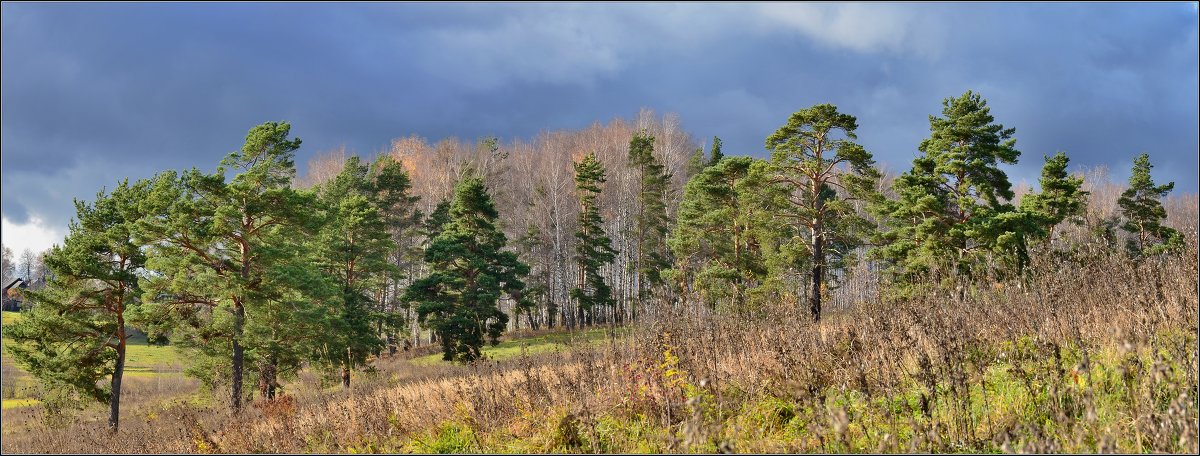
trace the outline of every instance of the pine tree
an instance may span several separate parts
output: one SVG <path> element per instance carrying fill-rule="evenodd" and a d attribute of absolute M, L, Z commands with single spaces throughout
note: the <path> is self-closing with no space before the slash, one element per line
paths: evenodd
<path fill-rule="evenodd" d="M 995 123 L 985 100 L 977 93 L 968 91 L 961 96 L 943 100 L 943 118 L 930 116 L 931 135 L 920 144 L 921 155 L 914 159 L 912 169 L 896 179 L 895 188 L 900 200 L 880 204 L 891 228 L 884 236 L 885 246 L 877 252 L 890 262 L 890 269 L 900 284 L 914 283 L 922 275 L 931 273 L 968 275 L 977 272 L 989 254 L 999 254 L 1017 264 L 1023 263 L 1025 235 L 1032 230 L 1030 218 L 1004 201 L 1015 197 L 1007 176 L 999 164 L 1015 164 L 1020 154 L 1012 137 L 1015 130 Z"/>
<path fill-rule="evenodd" d="M 1166 209 L 1162 205 L 1160 199 L 1173 190 L 1174 182 L 1159 186 L 1153 183 L 1150 173 L 1152 167 L 1147 153 L 1142 153 L 1134 161 L 1128 189 L 1123 192 L 1118 201 L 1125 223 L 1120 226 L 1134 237 L 1127 241 L 1127 250 L 1133 255 L 1138 257 L 1154 255 L 1177 249 L 1182 246 L 1182 238 L 1176 230 L 1161 224 L 1167 218 Z"/>
<path fill-rule="evenodd" d="M 665 168 L 653 155 L 654 137 L 643 131 L 634 135 L 630 142 L 629 151 L 629 164 L 638 170 L 640 181 L 638 192 L 638 204 L 634 234 L 636 244 L 637 297 L 645 300 L 651 287 L 662 283 L 661 271 L 670 266 L 666 242 L 670 221 L 667 215 L 665 202 L 669 188 L 670 174 L 666 172 Z"/>
<path fill-rule="evenodd" d="M 291 294 L 311 292 L 292 288 L 298 283 L 280 280 L 308 266 L 301 241 L 316 233 L 311 210 L 314 205 L 311 194 L 290 188 L 295 174 L 294 153 L 302 141 L 288 138 L 290 124 L 271 122 L 251 128 L 242 149 L 227 155 L 213 175 L 194 169 L 179 175 L 171 171 L 158 175 L 146 203 L 152 215 L 139 226 L 142 242 L 151 246 L 147 267 L 158 272 L 143 284 L 146 304 L 159 330 L 174 329 L 173 340 L 200 355 L 190 372 L 211 383 L 229 378 L 231 407 L 240 411 L 245 365 L 258 366 L 253 359 L 266 354 L 259 351 L 270 347 L 246 345 L 247 327 L 269 322 L 287 321 L 276 314 L 292 307 L 285 304 L 310 301 L 288 299 Z M 225 176 L 227 168 L 241 171 L 227 183 Z M 286 328 L 264 328 L 258 334 L 280 333 Z M 313 291 L 324 287 L 318 282 L 308 281 Z M 288 328 L 290 340 L 300 335 L 296 329 Z M 311 340 L 311 334 L 298 339 Z M 320 325 L 303 325 L 305 329 Z"/>
<path fill-rule="evenodd" d="M 315 267 L 322 260 L 311 244 L 301 239 L 281 236 L 278 232 L 266 240 L 269 244 L 270 255 L 288 259 L 276 262 L 266 269 L 258 302 L 248 314 L 243 336 L 243 344 L 246 348 L 246 363 L 252 363 L 247 380 L 252 381 L 257 378 L 260 396 L 268 400 L 274 400 L 282 386 L 281 381 L 295 378 L 301 369 L 315 359 L 315 347 L 324 347 L 336 334 L 336 314 L 331 314 L 329 303 L 336 303 L 342 295 L 330 277 Z"/>
<path fill-rule="evenodd" d="M 1046 157 L 1039 181 L 1040 191 L 1035 194 L 1026 195 L 1021 201 L 1019 210 L 1033 215 L 1038 230 L 1032 237 L 1045 239 L 1047 243 L 1052 240 L 1054 227 L 1066 220 L 1082 215 L 1086 208 L 1088 192 L 1082 190 L 1083 178 L 1076 176 L 1069 176 L 1066 171 L 1069 159 L 1064 152 L 1058 152 L 1052 157 Z"/>
<path fill-rule="evenodd" d="M 375 203 L 396 247 L 390 254 L 390 261 L 395 267 L 387 283 L 380 292 L 378 332 L 384 334 L 386 346 L 394 354 L 400 330 L 410 319 L 408 313 L 412 310 L 398 299 L 403 292 L 404 280 L 416 277 L 422 254 L 421 241 L 422 222 L 424 215 L 417 207 L 419 197 L 410 194 L 412 186 L 411 180 L 403 165 L 388 155 L 381 155 L 371 167 L 372 182 L 371 189 Z"/>
<path fill-rule="evenodd" d="M 138 274 L 142 272 L 146 257 L 135 240 L 136 224 L 141 217 L 139 205 L 146 195 L 147 185 L 144 181 L 130 185 L 124 180 L 109 194 L 100 191 L 92 204 L 76 200 L 77 218 L 70 223 L 68 235 L 61 246 L 55 245 L 44 259 L 52 274 L 48 287 L 40 291 L 26 291 L 26 298 L 35 304 L 22 320 L 5 328 L 6 348 L 20 367 L 54 388 L 64 388 L 76 394 L 110 404 L 108 427 L 115 432 L 119 426 L 120 402 L 129 333 L 126 328 L 139 303 Z M 106 377 L 110 378 L 107 389 L 97 385 Z"/>
<path fill-rule="evenodd" d="M 758 189 L 745 185 L 755 159 L 747 157 L 728 157 L 705 169 L 686 184 L 677 223 L 668 242 L 677 263 L 671 273 L 684 289 L 696 292 L 704 303 L 714 306 L 724 302 L 732 309 L 742 309 L 747 299 L 747 291 L 762 280 L 767 271 L 758 242 L 752 230 L 755 225 L 756 208 L 752 194 Z"/>
<path fill-rule="evenodd" d="M 766 148 L 772 152 L 771 164 L 775 172 L 771 182 L 787 189 L 790 205 L 780 215 L 808 233 L 807 239 L 803 239 L 811 261 L 809 308 L 814 320 L 819 320 L 826 273 L 833 257 L 843 257 L 850 253 L 844 249 L 858 244 L 870 225 L 857 214 L 855 205 L 870 201 L 879 176 L 870 153 L 855 142 L 856 117 L 839 113 L 834 105 L 820 104 L 794 113 L 784 125 L 766 139 Z"/>
<path fill-rule="evenodd" d="M 426 248 L 442 232 L 444 228 L 451 220 L 450 213 L 451 201 L 443 200 L 438 203 L 433 210 L 425 220 L 423 228 L 424 235 L 426 239 Z"/>
<path fill-rule="evenodd" d="M 577 300 L 579 307 L 589 320 L 593 319 L 596 309 L 600 307 L 612 308 L 615 304 L 611 288 L 600 273 L 600 269 L 613 261 L 617 252 L 613 249 L 610 238 L 603 232 L 603 224 L 597 199 L 601 191 L 601 186 L 605 181 L 605 173 L 602 165 L 597 159 L 594 152 L 575 165 L 575 179 L 581 208 L 578 223 L 579 227 L 575 235 L 577 242 L 575 259 L 579 269 L 579 283 L 571 292 L 571 297 Z"/>
<path fill-rule="evenodd" d="M 430 266 L 430 275 L 413 283 L 407 290 L 404 299 L 417 304 L 418 319 L 437 334 L 443 348 L 443 360 L 468 362 L 479 358 L 485 337 L 495 344 L 508 321 L 508 316 L 496 306 L 503 293 L 518 300 L 525 284 L 520 280 L 528 271 L 528 266 L 520 262 L 513 252 L 502 251 L 507 241 L 505 236 L 495 225 L 498 214 L 480 178 L 468 177 L 456 184 L 454 200 L 449 204 L 448 219 L 426 250 L 425 260 Z"/>
<path fill-rule="evenodd" d="M 442 233 L 443 229 L 450 221 L 450 200 L 443 200 L 438 202 L 430 213 L 423 222 L 421 232 L 423 236 L 422 251 L 422 262 L 428 270 L 429 264 L 424 262 L 424 253 L 432 244 L 434 240 Z M 413 303 L 402 296 L 401 301 L 407 306 L 411 308 Z M 431 341 L 438 336 L 434 333 L 430 335 Z M 409 287 L 414 283 L 410 282 Z"/>
<path fill-rule="evenodd" d="M 774 181 L 778 176 L 776 167 L 767 160 L 757 159 L 752 162 L 746 175 L 738 184 L 738 198 L 745 201 L 748 236 L 752 244 L 756 246 L 766 275 L 756 276 L 759 283 L 752 288 L 747 288 L 749 310 L 766 305 L 796 301 L 806 287 L 802 280 L 811 270 L 811 253 L 808 249 L 809 235 L 802 226 L 790 218 L 782 215 L 794 210 L 791 189 Z"/>
<path fill-rule="evenodd" d="M 395 248 L 387 223 L 378 210 L 375 189 L 369 177 L 369 170 L 355 155 L 347 160 L 342 172 L 333 180 L 320 188 L 320 201 L 327 212 L 315 250 L 319 253 L 320 265 L 339 287 L 340 293 L 330 334 L 322 348 L 324 360 L 332 367 L 340 368 L 343 387 L 349 388 L 352 370 L 365 364 L 369 355 L 376 353 L 384 344 L 377 329 L 384 316 L 375 310 L 379 307 L 370 293 L 384 285 L 397 268 L 388 261 L 388 256 Z"/>

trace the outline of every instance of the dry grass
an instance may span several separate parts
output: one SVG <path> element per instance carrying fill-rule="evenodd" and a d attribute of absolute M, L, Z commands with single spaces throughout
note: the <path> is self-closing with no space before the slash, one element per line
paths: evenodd
<path fill-rule="evenodd" d="M 1035 264 L 1030 282 L 997 284 L 967 294 L 934 291 L 900 302 L 868 300 L 812 325 L 794 302 L 753 315 L 712 315 L 701 309 L 661 307 L 630 331 L 610 333 L 602 342 L 561 352 L 471 365 L 415 365 L 403 358 L 377 360 L 379 373 L 358 378 L 352 391 L 322 390 L 311 373 L 288 387 L 286 399 L 254 406 L 235 417 L 219 406 L 167 399 L 177 386 L 143 389 L 115 438 L 106 434 L 100 422 L 83 422 L 60 429 L 46 428 L 30 416 L 22 428 L 10 432 L 6 410 L 4 452 L 753 452 L 943 452 L 966 451 L 1087 452 L 1195 452 L 1197 448 L 1197 265 L 1195 235 L 1189 233 L 1188 254 L 1138 263 L 1099 251 Z"/>

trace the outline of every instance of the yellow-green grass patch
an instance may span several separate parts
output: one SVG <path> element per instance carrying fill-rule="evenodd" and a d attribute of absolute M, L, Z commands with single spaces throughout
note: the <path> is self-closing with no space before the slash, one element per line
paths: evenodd
<path fill-rule="evenodd" d="M 518 357 L 523 354 L 532 355 L 566 350 L 573 346 L 588 344 L 592 345 L 602 343 L 610 330 L 606 328 L 595 328 L 579 332 L 561 332 L 504 341 L 497 345 L 485 345 L 482 349 L 483 355 L 488 359 L 499 361 Z M 414 358 L 410 362 L 419 365 L 431 365 L 443 362 L 441 352 L 430 355 Z M 627 328 L 616 328 L 616 333 L 620 335 L 627 332 Z"/>
<path fill-rule="evenodd" d="M 2 315 L 2 325 L 6 326 L 10 324 L 18 321 L 21 317 L 21 313 L 17 312 L 8 311 L 0 312 Z"/>
<path fill-rule="evenodd" d="M 21 398 L 17 399 L 3 399 L 0 403 L 0 409 L 9 409 L 21 407 L 25 407 L 37 405 L 40 401 L 30 398 Z"/>
<path fill-rule="evenodd" d="M 126 349 L 126 369 L 134 370 L 138 369 L 157 370 L 164 368 L 174 368 L 168 370 L 176 370 L 185 364 L 179 352 L 173 347 L 169 346 L 149 345 L 144 342 L 129 342 Z"/>

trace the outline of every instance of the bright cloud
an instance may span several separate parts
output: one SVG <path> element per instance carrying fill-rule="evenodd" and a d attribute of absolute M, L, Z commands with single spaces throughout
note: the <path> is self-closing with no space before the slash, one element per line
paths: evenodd
<path fill-rule="evenodd" d="M 941 39 L 943 30 L 930 13 L 915 10 L 914 5 L 890 4 L 850 4 L 770 3 L 756 6 L 761 19 L 765 23 L 797 31 L 818 42 L 826 45 L 865 53 L 882 52 L 897 54 L 911 54 L 928 58 L 937 58 L 942 54 Z"/>
<path fill-rule="evenodd" d="M 26 224 L 14 224 L 5 216 L 0 220 L 0 235 L 3 245 L 9 248 L 15 255 L 19 255 L 23 250 L 27 249 L 35 253 L 47 250 L 53 245 L 62 243 L 64 235 L 59 229 L 49 227 L 39 218 L 32 216 Z"/>

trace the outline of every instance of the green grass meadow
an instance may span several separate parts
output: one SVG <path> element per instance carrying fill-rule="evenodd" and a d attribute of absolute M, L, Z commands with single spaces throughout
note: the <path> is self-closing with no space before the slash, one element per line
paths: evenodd
<path fill-rule="evenodd" d="M 129 339 L 127 347 L 125 377 L 153 377 L 167 375 L 181 375 L 181 371 L 185 365 L 183 358 L 173 347 L 148 344 L 143 336 Z M 38 401 L 31 396 L 36 386 L 35 379 L 15 366 L 5 351 L 0 357 L 4 375 L 0 407 L 7 409 L 37 405 Z M 3 325 L 7 326 L 20 320 L 22 313 L 3 311 Z M 0 339 L 0 343 L 6 347 L 9 343 L 8 339 Z"/>
<path fill-rule="evenodd" d="M 482 349 L 483 356 L 494 361 L 501 361 L 519 357 L 523 355 L 534 355 L 559 351 L 565 351 L 577 346 L 589 344 L 599 344 L 605 340 L 610 329 L 605 328 L 597 328 L 578 333 L 562 332 L 505 340 L 495 346 L 487 345 Z M 433 365 L 444 362 L 440 353 L 414 358 L 410 361 L 417 365 Z M 625 332 L 626 328 L 619 328 L 615 330 L 619 335 Z"/>

